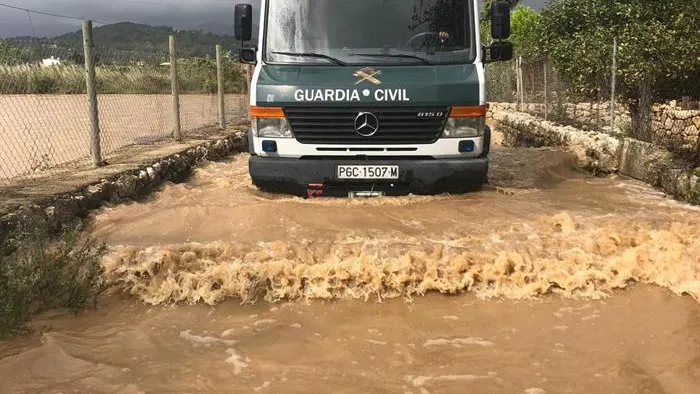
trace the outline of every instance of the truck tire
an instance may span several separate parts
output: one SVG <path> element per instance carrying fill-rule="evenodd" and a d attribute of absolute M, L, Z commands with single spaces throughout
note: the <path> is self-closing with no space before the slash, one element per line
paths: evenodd
<path fill-rule="evenodd" d="M 490 153 L 492 137 L 492 133 L 491 128 L 487 125 L 484 130 L 484 150 L 481 156 L 479 157 L 483 158 L 487 158 Z"/>
<path fill-rule="evenodd" d="M 255 156 L 254 147 L 254 145 L 252 133 L 252 129 L 248 129 L 247 135 L 248 139 L 248 152 L 249 152 L 251 156 Z"/>

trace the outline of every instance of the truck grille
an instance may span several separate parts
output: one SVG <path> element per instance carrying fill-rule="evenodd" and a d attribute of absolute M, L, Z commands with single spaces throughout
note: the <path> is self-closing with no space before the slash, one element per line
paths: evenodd
<path fill-rule="evenodd" d="M 285 115 L 298 142 L 305 144 L 353 144 L 357 145 L 378 144 L 429 144 L 435 142 L 440 136 L 443 131 L 449 111 L 447 107 L 429 107 L 413 108 L 409 107 L 359 108 L 355 107 L 333 108 L 326 107 L 322 108 L 285 108 Z M 355 119 L 360 112 L 370 112 L 378 118 L 379 130 L 372 137 L 365 137 L 357 133 L 354 126 Z M 442 113 L 442 117 L 419 117 L 419 113 Z"/>

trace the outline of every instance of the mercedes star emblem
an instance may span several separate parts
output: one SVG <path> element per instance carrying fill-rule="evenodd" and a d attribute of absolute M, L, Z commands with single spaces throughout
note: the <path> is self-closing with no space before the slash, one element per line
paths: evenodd
<path fill-rule="evenodd" d="M 360 135 L 364 137 L 370 137 L 377 133 L 379 129 L 379 123 L 378 119 L 374 114 L 367 112 L 361 112 L 355 117 L 354 125 L 356 132 Z"/>

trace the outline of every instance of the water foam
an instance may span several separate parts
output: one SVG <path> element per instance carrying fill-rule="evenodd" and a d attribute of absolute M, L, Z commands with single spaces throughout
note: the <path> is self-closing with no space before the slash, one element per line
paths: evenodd
<path fill-rule="evenodd" d="M 700 228 L 691 222 L 655 223 L 611 218 L 595 223 L 582 223 L 564 212 L 546 217 L 536 226 L 514 223 L 511 228 L 496 234 L 457 234 L 432 240 L 399 236 L 391 238 L 346 236 L 331 242 L 314 242 L 305 240 L 251 244 L 235 243 L 186 244 L 154 247 L 115 246 L 104 262 L 107 277 L 120 289 L 136 296 L 148 304 L 181 303 L 203 303 L 214 305 L 231 296 L 251 303 L 261 299 L 273 302 L 288 299 L 377 299 L 418 296 L 433 291 L 449 294 L 471 291 L 483 299 L 497 297 L 521 299 L 552 293 L 567 297 L 583 297 L 597 299 L 609 296 L 613 290 L 626 288 L 634 281 L 662 286 L 678 294 L 688 294 L 700 301 Z M 494 238 L 505 242 L 492 243 Z"/>

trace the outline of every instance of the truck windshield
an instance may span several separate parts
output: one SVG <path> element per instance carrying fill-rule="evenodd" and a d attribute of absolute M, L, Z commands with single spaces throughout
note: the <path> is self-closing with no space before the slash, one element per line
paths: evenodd
<path fill-rule="evenodd" d="M 276 64 L 380 65 L 437 64 L 470 63 L 474 61 L 476 53 L 474 19 L 474 0 L 267 0 L 264 49 L 265 62 Z"/>

